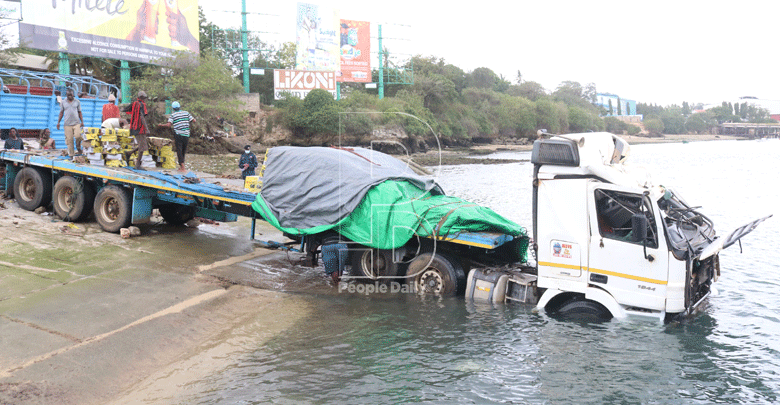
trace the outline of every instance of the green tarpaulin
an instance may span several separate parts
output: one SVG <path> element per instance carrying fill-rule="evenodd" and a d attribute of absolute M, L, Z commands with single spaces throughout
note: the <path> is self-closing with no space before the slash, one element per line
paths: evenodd
<path fill-rule="evenodd" d="M 281 231 L 296 235 L 310 235 L 329 230 L 334 230 L 353 241 L 370 247 L 382 249 L 391 249 L 403 246 L 416 234 L 425 237 L 435 234 L 439 236 L 453 236 L 463 232 L 497 232 L 517 236 L 525 236 L 526 232 L 523 227 L 499 215 L 489 208 L 472 203 L 456 197 L 441 195 L 432 195 L 411 182 L 404 180 L 386 180 L 370 188 L 356 208 L 347 216 L 336 223 L 319 225 L 304 229 L 282 227 L 278 220 L 274 217 L 260 194 L 251 206 L 267 221 Z"/>

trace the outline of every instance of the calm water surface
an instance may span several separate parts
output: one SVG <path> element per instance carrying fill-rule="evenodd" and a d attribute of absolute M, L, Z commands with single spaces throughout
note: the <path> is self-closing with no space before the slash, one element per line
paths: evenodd
<path fill-rule="evenodd" d="M 401 294 L 365 296 L 324 292 L 322 288 L 299 293 L 316 308 L 309 317 L 260 347 L 244 347 L 236 353 L 231 366 L 190 385 L 188 392 L 196 392 L 185 403 L 203 404 L 320 403 L 366 404 L 418 402 L 552 404 L 564 403 L 725 404 L 768 404 L 780 401 L 780 254 L 778 248 L 780 229 L 780 184 L 775 166 L 780 149 L 780 141 L 718 141 L 697 143 L 632 146 L 631 163 L 648 168 L 657 183 L 674 187 L 692 205 L 703 205 L 702 211 L 713 219 L 721 235 L 761 215 L 777 214 L 742 241 L 743 254 L 737 244 L 721 254 L 722 277 L 701 313 L 686 322 L 667 325 L 616 321 L 595 325 L 558 321 L 533 311 L 531 307 L 476 304 L 460 299 L 438 299 Z M 510 163 L 502 165 L 443 166 L 437 178 L 447 192 L 488 206 L 523 225 L 530 226 L 531 163 Z M 491 157 L 530 159 L 530 153 L 499 153 Z M 257 266 L 257 272 L 279 271 Z"/>

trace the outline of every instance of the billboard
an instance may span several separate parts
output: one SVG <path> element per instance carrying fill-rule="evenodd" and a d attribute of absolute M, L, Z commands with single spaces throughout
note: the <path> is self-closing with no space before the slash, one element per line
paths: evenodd
<path fill-rule="evenodd" d="M 154 63 L 157 59 L 171 56 L 173 50 L 186 50 L 199 53 L 198 0 L 136 0 L 102 1 L 52 0 L 22 0 L 22 8 L 26 11 L 24 21 L 19 22 L 20 36 L 23 46 L 51 51 L 148 63 Z"/>
<path fill-rule="evenodd" d="M 340 21 L 336 10 L 328 7 L 298 2 L 296 18 L 296 42 L 297 46 L 296 61 L 296 70 L 338 71 L 339 66 L 339 33 L 338 29 Z"/>
<path fill-rule="evenodd" d="M 311 90 L 318 89 L 323 89 L 329 91 L 335 98 L 336 94 L 336 73 L 327 71 L 293 70 L 286 70 L 276 69 L 274 72 L 274 96 L 275 100 L 281 99 L 284 93 L 289 93 L 296 97 L 303 99 Z"/>
<path fill-rule="evenodd" d="M 341 19 L 340 24 L 340 69 L 337 75 L 337 81 L 342 82 L 372 82 L 370 63 L 370 23 L 362 21 L 346 20 Z"/>

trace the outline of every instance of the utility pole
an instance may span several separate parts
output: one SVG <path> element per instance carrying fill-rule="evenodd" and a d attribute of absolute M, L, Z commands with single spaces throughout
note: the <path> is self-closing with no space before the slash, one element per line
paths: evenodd
<path fill-rule="evenodd" d="M 383 59 L 382 36 L 382 26 L 380 23 L 378 26 L 378 37 L 379 57 L 378 62 L 379 60 L 379 66 L 378 70 L 379 74 L 378 97 L 381 100 L 384 96 L 384 78 Z"/>
<path fill-rule="evenodd" d="M 69 57 L 67 53 L 61 52 L 59 54 L 59 63 L 58 67 L 59 71 L 59 74 L 65 75 L 69 75 L 70 73 L 69 62 Z"/>
<path fill-rule="evenodd" d="M 132 98 L 130 92 L 129 82 L 130 78 L 130 70 L 128 61 L 124 60 L 120 60 L 120 89 L 122 98 L 121 101 L 123 103 L 127 103 L 131 102 Z"/>
<path fill-rule="evenodd" d="M 247 17 L 246 4 L 246 0 L 242 0 L 242 30 L 241 34 L 242 38 L 243 80 L 244 89 L 245 93 L 249 93 L 250 90 L 249 79 L 250 72 L 249 67 L 248 44 Z"/>

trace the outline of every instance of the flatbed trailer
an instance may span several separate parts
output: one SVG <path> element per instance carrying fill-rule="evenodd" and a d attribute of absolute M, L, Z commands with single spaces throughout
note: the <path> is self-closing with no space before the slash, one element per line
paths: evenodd
<path fill-rule="evenodd" d="M 221 222 L 235 222 L 239 216 L 251 218 L 252 222 L 250 239 L 254 239 L 256 219 L 264 220 L 251 206 L 257 194 L 244 190 L 240 184 L 221 184 L 229 179 L 211 183 L 197 177 L 195 173 L 177 174 L 169 170 L 156 169 L 138 170 L 127 167 L 120 168 L 73 162 L 60 154 L 60 150 L 48 151 L 37 150 L 31 151 L 0 150 L 0 165 L 6 168 L 5 176 L 0 181 L 0 189 L 12 192 L 21 207 L 31 211 L 51 203 L 56 213 L 64 219 L 78 221 L 86 219 L 92 211 L 104 232 L 116 232 L 129 225 L 147 223 L 155 207 L 169 224 L 180 225 L 195 217 L 199 217 Z M 487 232 L 474 232 L 437 236 L 437 242 L 459 245 L 463 248 L 495 249 L 514 239 L 510 235 Z M 305 251 L 305 239 L 298 251 Z M 278 244 L 270 243 L 268 247 L 278 247 Z M 316 254 L 312 263 L 316 264 Z"/>
<path fill-rule="evenodd" d="M 85 219 L 93 211 L 96 219 L 104 231 L 115 232 L 130 225 L 148 222 L 153 210 L 157 207 L 166 221 L 173 224 L 182 224 L 195 216 L 223 222 L 236 221 L 238 216 L 259 217 L 250 206 L 257 196 L 238 187 L 202 181 L 191 172 L 185 175 L 157 169 L 139 170 L 131 168 L 118 168 L 74 162 L 60 155 L 60 151 L 20 151 L 2 150 L 0 154 L 0 164 L 5 166 L 6 172 L 1 185 L 7 191 L 11 191 L 22 208 L 29 210 L 34 210 L 51 202 L 56 213 L 65 219 L 76 221 Z"/>

